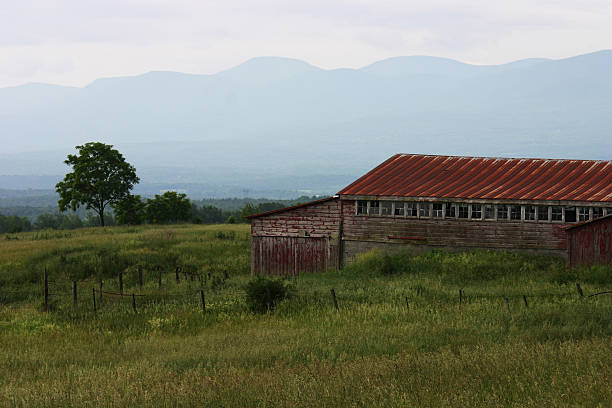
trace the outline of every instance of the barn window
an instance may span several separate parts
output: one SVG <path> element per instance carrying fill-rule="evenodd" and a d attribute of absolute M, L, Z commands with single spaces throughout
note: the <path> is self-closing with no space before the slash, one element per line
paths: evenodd
<path fill-rule="evenodd" d="M 390 201 L 383 201 L 381 204 L 381 215 L 392 215 L 392 204 L 394 204 Z"/>
<path fill-rule="evenodd" d="M 367 201 L 357 201 L 357 214 L 367 214 Z"/>
<path fill-rule="evenodd" d="M 443 216 L 443 204 L 441 203 L 434 203 L 433 206 L 433 217 L 438 218 L 442 218 Z"/>
<path fill-rule="evenodd" d="M 430 203 L 419 203 L 419 216 L 422 217 L 430 217 Z"/>
<path fill-rule="evenodd" d="M 608 215 L 612 214 L 612 209 L 611 207 L 607 207 L 609 208 L 606 208 L 606 214 Z"/>
<path fill-rule="evenodd" d="M 599 207 L 593 207 L 593 218 L 598 218 L 603 216 L 603 208 Z"/>
<path fill-rule="evenodd" d="M 551 217 L 552 221 L 561 221 L 563 220 L 562 207 L 554 206 L 551 211 Z"/>
<path fill-rule="evenodd" d="M 417 217 L 418 213 L 417 207 L 417 203 L 413 202 L 408 202 L 410 203 L 406 203 L 406 215 L 410 217 Z"/>
<path fill-rule="evenodd" d="M 404 216 L 404 203 L 400 202 L 396 202 L 395 204 L 394 211 L 394 215 L 397 216 Z"/>
<path fill-rule="evenodd" d="M 455 218 L 456 216 L 456 204 L 452 203 L 446 203 L 445 208 L 445 217 L 448 218 Z"/>
<path fill-rule="evenodd" d="M 565 212 L 565 222 L 576 222 L 577 216 L 576 211 L 576 207 L 565 207 L 564 214 Z"/>
<path fill-rule="evenodd" d="M 469 208 L 467 204 L 459 204 L 458 209 L 458 218 L 468 218 L 469 212 Z"/>
<path fill-rule="evenodd" d="M 482 219 L 482 205 L 480 204 L 472 204 L 471 207 L 471 218 L 474 219 Z"/>
<path fill-rule="evenodd" d="M 578 210 L 578 220 L 581 221 L 586 221 L 590 219 L 589 215 L 590 209 L 587 207 L 579 207 Z"/>
<path fill-rule="evenodd" d="M 548 207 L 546 206 L 538 206 L 537 209 L 537 219 L 540 221 L 547 221 L 548 219 Z"/>
<path fill-rule="evenodd" d="M 513 220 L 521 220 L 521 206 L 517 205 L 513 205 L 511 206 L 510 207 L 510 219 Z"/>
<path fill-rule="evenodd" d="M 507 220 L 508 218 L 508 206 L 506 205 L 499 205 L 497 208 L 497 219 L 500 220 Z"/>
<path fill-rule="evenodd" d="M 380 203 L 377 201 L 370 201 L 369 211 L 369 215 L 380 215 Z"/>
<path fill-rule="evenodd" d="M 536 219 L 536 207 L 534 206 L 525 206 L 525 220 L 531 221 Z"/>
<path fill-rule="evenodd" d="M 495 209 L 494 205 L 489 204 L 485 204 L 487 205 L 484 205 L 484 218 L 487 219 L 495 219 Z"/>

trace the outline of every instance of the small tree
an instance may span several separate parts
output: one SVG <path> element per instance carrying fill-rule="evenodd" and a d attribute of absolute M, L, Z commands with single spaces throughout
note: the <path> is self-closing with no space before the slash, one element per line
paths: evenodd
<path fill-rule="evenodd" d="M 57 183 L 56 190 L 60 197 L 58 204 L 60 211 L 64 211 L 70 208 L 74 211 L 82 205 L 97 212 L 100 221 L 100 225 L 104 227 L 104 212 L 107 207 L 116 203 L 128 196 L 130 191 L 139 181 L 133 166 L 126 162 L 121 153 L 109 145 L 98 142 L 90 142 L 80 146 L 75 146 L 78 151 L 78 155 L 69 155 L 65 163 L 72 167 L 73 171 L 67 174 L 61 182 Z"/>
<path fill-rule="evenodd" d="M 252 204 L 253 203 L 247 202 L 240 210 L 240 214 L 243 221 L 249 223 L 250 223 L 250 219 L 246 218 L 249 216 L 259 213 L 259 207 Z"/>
<path fill-rule="evenodd" d="M 191 201 L 182 193 L 177 193 L 172 191 L 168 191 L 161 195 L 155 195 L 155 199 L 148 199 L 146 206 L 146 217 L 149 222 L 154 223 L 166 223 L 183 221 L 187 221 L 191 219 L 192 211 Z"/>
<path fill-rule="evenodd" d="M 117 224 L 139 225 L 144 221 L 145 217 L 146 204 L 141 199 L 140 195 L 132 195 L 130 194 L 122 200 L 116 203 L 113 207 Z"/>

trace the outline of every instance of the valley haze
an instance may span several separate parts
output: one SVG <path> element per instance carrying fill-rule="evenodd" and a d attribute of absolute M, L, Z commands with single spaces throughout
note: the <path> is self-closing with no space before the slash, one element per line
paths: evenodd
<path fill-rule="evenodd" d="M 82 88 L 37 83 L 0 89 L 0 189 L 51 189 L 68 169 L 62 162 L 76 145 L 96 140 L 114 145 L 136 168 L 142 182 L 135 191 L 152 194 L 170 188 L 183 190 L 195 198 L 229 196 L 286 198 L 317 194 L 332 194 L 395 152 L 452 155 L 591 159 L 612 159 L 612 51 L 605 50 L 560 60 L 528 59 L 501 65 L 471 65 L 444 58 L 421 56 L 397 57 L 379 61 L 359 69 L 322 69 L 299 60 L 276 57 L 259 57 L 211 76 L 168 72 L 151 72 L 137 76 L 99 79 Z"/>

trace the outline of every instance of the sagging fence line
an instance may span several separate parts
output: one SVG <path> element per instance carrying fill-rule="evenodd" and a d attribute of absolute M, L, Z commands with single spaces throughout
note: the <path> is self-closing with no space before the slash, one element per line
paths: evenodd
<path fill-rule="evenodd" d="M 85 284 L 89 283 L 98 284 L 98 288 L 92 286 L 92 308 L 94 312 L 100 311 L 104 303 L 103 300 L 105 297 L 110 299 L 127 297 L 131 298 L 132 309 L 137 313 L 137 298 L 148 298 L 183 297 L 197 295 L 202 311 L 205 312 L 206 308 L 204 289 L 191 290 L 171 293 L 151 293 L 147 294 L 139 293 L 124 293 L 124 272 L 120 271 L 117 275 L 118 283 L 118 292 L 114 292 L 109 290 L 104 290 L 104 280 L 92 278 L 78 282 L 74 280 L 61 282 L 49 280 L 49 273 L 45 266 L 43 273 L 43 305 L 45 313 L 49 311 L 49 301 L 50 297 L 72 297 L 72 307 L 74 311 L 78 311 L 79 303 L 78 288 L 81 284 Z M 205 278 L 203 282 L 201 274 L 185 271 L 180 267 L 176 267 L 171 273 L 175 273 L 176 282 L 180 284 L 180 274 L 183 274 L 185 281 L 199 281 L 201 284 L 207 281 L 206 276 L 211 279 L 211 271 L 203 274 Z M 71 293 L 59 291 L 49 291 L 49 284 L 71 284 Z M 142 265 L 137 267 L 138 287 L 141 293 L 145 282 Z M 157 274 L 157 283 L 158 289 L 162 289 L 162 283 L 163 271 L 159 270 Z M 224 280 L 229 277 L 226 271 L 224 271 Z"/>
<path fill-rule="evenodd" d="M 98 278 L 99 290 L 92 286 L 92 301 L 93 311 L 96 312 L 102 308 L 104 295 L 121 298 L 126 297 L 131 298 L 132 307 L 135 313 L 137 310 L 136 298 L 157 298 L 191 296 L 199 295 L 202 312 L 206 312 L 205 294 L 203 289 L 191 290 L 183 292 L 173 293 L 152 293 L 148 294 L 136 293 L 123 294 L 123 271 L 118 274 L 119 282 L 119 292 L 103 290 L 104 281 Z M 57 291 L 49 292 L 49 284 L 58 284 L 61 282 L 49 280 L 47 268 L 45 266 L 43 276 L 43 286 L 44 308 L 45 312 L 49 310 L 49 297 L 54 296 L 72 296 L 73 300 L 73 309 L 76 310 L 78 306 L 78 298 L 77 281 L 71 281 L 72 285 L 72 292 L 68 293 Z M 583 290 L 578 281 L 575 287 L 580 300 L 601 295 L 612 294 L 612 291 L 603 291 L 588 295 L 585 295 Z M 172 271 L 180 284 L 179 274 L 181 273 L 185 276 L 197 276 L 201 283 L 202 275 L 182 271 L 180 267 L 177 267 Z M 333 306 L 336 312 L 340 312 L 339 302 L 334 288 L 331 288 L 330 293 Z M 465 304 L 468 297 L 463 289 L 459 289 L 458 303 L 460 307 Z M 511 314 L 510 299 L 506 296 L 501 296 L 502 303 L 507 313 Z M 141 291 L 144 284 L 144 277 L 142 268 L 138 266 L 138 284 Z M 518 295 L 523 302 L 525 309 L 530 307 L 527 295 Z M 410 301 L 408 296 L 404 297 L 406 309 L 410 310 Z M 161 288 L 162 276 L 162 271 L 158 272 L 158 287 Z M 84 281 L 96 283 L 95 280 L 88 279 Z M 212 274 L 207 272 L 209 280 Z M 227 271 L 223 277 L 227 278 Z M 484 298 L 492 298 L 485 295 Z M 477 297 L 471 296 L 472 300 Z M 417 297 L 419 293 L 417 289 Z"/>
<path fill-rule="evenodd" d="M 137 310 L 136 298 L 161 298 L 177 296 L 182 297 L 197 295 L 200 301 L 202 310 L 204 313 L 206 310 L 205 297 L 203 289 L 185 292 L 177 293 L 149 294 L 124 293 L 104 291 L 100 291 L 94 287 L 92 287 L 92 304 L 94 313 L 102 309 L 98 301 L 98 296 L 106 295 L 117 298 L 130 298 L 132 307 L 135 313 Z M 78 308 L 77 294 L 77 286 L 75 285 L 75 291 L 71 294 L 63 294 L 63 296 L 73 296 L 73 308 L 76 312 Z M 54 296 L 50 292 L 49 296 Z"/>

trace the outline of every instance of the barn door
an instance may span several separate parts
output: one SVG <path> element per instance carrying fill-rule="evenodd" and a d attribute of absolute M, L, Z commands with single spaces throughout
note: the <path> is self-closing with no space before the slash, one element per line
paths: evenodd
<path fill-rule="evenodd" d="M 258 275 L 296 275 L 300 273 L 323 272 L 334 266 L 330 262 L 330 246 L 328 237 L 291 237 L 269 236 L 252 236 L 251 273 Z"/>

